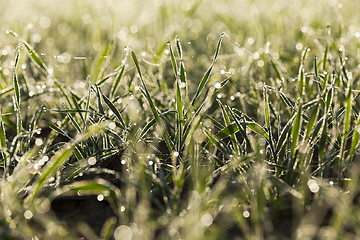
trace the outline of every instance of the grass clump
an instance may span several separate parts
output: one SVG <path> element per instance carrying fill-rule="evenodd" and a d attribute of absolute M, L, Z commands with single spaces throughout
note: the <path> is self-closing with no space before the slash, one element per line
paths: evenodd
<path fill-rule="evenodd" d="M 0 43 L 0 170 L 0 235 L 2 239 L 151 239 L 355 239 L 359 234 L 359 91 L 358 42 L 360 27 L 354 19 L 358 11 L 351 1 L 320 1 L 312 5 L 305 2 L 269 4 L 262 1 L 243 1 L 241 7 L 237 1 L 228 0 L 222 2 L 182 1 L 141 3 L 137 1 L 116 3 L 112 1 L 97 3 L 64 1 L 62 7 L 33 2 L 25 14 L 10 4 L 8 9 L 2 9 L 3 37 Z M 19 14 L 24 17 L 13 20 Z"/>

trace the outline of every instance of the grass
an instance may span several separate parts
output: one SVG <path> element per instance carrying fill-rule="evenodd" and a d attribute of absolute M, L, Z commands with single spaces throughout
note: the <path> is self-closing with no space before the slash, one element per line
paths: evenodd
<path fill-rule="evenodd" d="M 278 1 L 270 3 L 262 1 L 195 1 L 130 1 L 76 2 L 64 0 L 61 5 L 40 1 L 3 3 L 0 48 L 0 170 L 0 235 L 2 239 L 96 239 L 355 239 L 360 236 L 359 175 L 359 48 L 360 26 L 357 20 L 358 7 L 351 1 L 318 1 L 314 3 L 303 1 Z"/>

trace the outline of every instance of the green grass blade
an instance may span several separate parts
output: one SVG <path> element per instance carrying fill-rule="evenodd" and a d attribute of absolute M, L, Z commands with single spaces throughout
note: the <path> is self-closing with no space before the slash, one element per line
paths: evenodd
<path fill-rule="evenodd" d="M 110 97 L 110 99 L 114 99 L 112 98 L 114 97 L 119 85 L 125 70 L 125 65 L 123 65 L 117 75 L 111 90 Z"/>
<path fill-rule="evenodd" d="M 209 79 L 213 68 L 219 54 L 222 41 L 224 34 L 222 33 L 218 43 L 217 46 L 213 59 L 212 63 L 209 69 L 207 70 L 199 84 L 192 101 L 190 105 L 195 106 L 199 96 L 208 82 Z"/>
<path fill-rule="evenodd" d="M 298 142 L 300 134 L 302 122 L 302 104 L 300 103 L 298 107 L 298 109 L 295 116 L 294 123 L 292 127 L 292 133 L 291 131 L 292 140 L 291 157 L 294 158 L 295 156 L 296 150 L 298 147 Z"/>
<path fill-rule="evenodd" d="M 132 57 L 139 75 L 144 89 L 140 89 L 147 100 L 149 104 L 154 117 L 158 125 L 164 132 L 164 138 L 167 146 L 170 152 L 172 152 L 172 147 L 169 140 L 168 133 L 165 131 L 164 130 L 161 120 L 153 102 L 146 85 L 143 79 L 138 61 L 136 56 L 134 52 L 132 52 Z"/>
<path fill-rule="evenodd" d="M 270 140 L 268 133 L 266 132 L 264 128 L 257 123 L 255 122 L 247 122 L 246 125 L 249 129 L 262 136 L 263 137 L 269 142 Z"/>
<path fill-rule="evenodd" d="M 356 126 L 355 126 L 353 135 L 350 149 L 349 155 L 352 156 L 354 155 L 356 148 L 359 142 L 359 138 L 360 122 L 360 115 L 359 113 L 357 120 Z"/>
<path fill-rule="evenodd" d="M 215 53 L 213 59 L 213 63 L 215 63 L 218 57 L 220 50 L 223 38 L 225 35 L 225 33 L 221 33 L 221 35 L 217 45 Z"/>
<path fill-rule="evenodd" d="M 104 111 L 102 104 L 101 96 L 100 91 L 100 89 L 97 85 L 96 88 L 96 92 L 97 96 L 98 108 L 100 114 L 103 115 L 105 114 Z"/>
<path fill-rule="evenodd" d="M 72 141 L 67 144 L 59 151 L 52 158 L 46 165 L 38 179 L 36 183 L 36 186 L 30 198 L 30 199 L 34 199 L 39 193 L 39 192 L 45 183 L 49 178 L 50 177 L 54 175 L 58 168 L 62 166 L 67 160 L 71 155 L 74 149 L 78 143 L 83 141 L 87 139 L 93 135 L 93 134 L 98 133 L 104 130 L 109 125 L 105 123 L 96 125 L 90 127 L 89 128 L 86 132 L 76 137 L 75 141 Z"/>
<path fill-rule="evenodd" d="M 123 119 L 120 112 L 118 110 L 115 106 L 101 91 L 101 89 L 99 89 L 101 94 L 102 94 L 103 99 L 106 104 L 111 110 L 114 114 L 118 120 L 120 122 L 123 129 L 126 129 L 126 127 Z"/>
<path fill-rule="evenodd" d="M 18 34 L 10 30 L 10 31 L 7 32 L 12 35 L 18 39 L 25 48 L 31 60 L 42 70 L 47 73 L 48 73 L 48 69 L 46 65 L 40 57 L 39 55 L 32 47 L 28 42 L 18 36 Z"/>
<path fill-rule="evenodd" d="M 273 141 L 271 125 L 270 118 L 270 101 L 269 103 L 267 88 L 264 88 L 263 90 L 264 94 L 265 108 L 265 119 L 267 131 L 268 131 L 269 139 L 270 148 L 274 158 L 276 158 L 275 150 Z"/>
<path fill-rule="evenodd" d="M 90 75 L 88 75 L 86 81 L 88 85 L 88 93 L 85 107 L 85 111 L 86 111 L 84 115 L 85 124 L 84 129 L 88 126 L 86 126 L 88 116 L 88 112 L 90 107 L 91 91 Z"/>
<path fill-rule="evenodd" d="M 221 108 L 224 121 L 226 125 L 227 126 L 232 125 L 232 124 L 229 117 L 228 113 L 223 105 L 220 101 L 221 100 L 217 100 L 218 103 Z M 234 149 L 235 154 L 239 155 L 239 151 L 238 142 L 234 133 L 230 134 L 232 145 Z"/>
<path fill-rule="evenodd" d="M 192 106 L 196 106 L 195 105 L 197 101 L 199 96 L 204 88 L 210 77 L 211 71 L 212 73 L 213 66 L 212 64 L 208 70 L 207 70 L 202 79 L 199 85 L 191 103 Z"/>
<path fill-rule="evenodd" d="M 177 80 L 178 76 L 178 72 L 176 60 L 171 46 L 170 41 L 167 42 L 169 43 L 167 43 L 169 47 L 171 61 L 175 77 L 176 77 Z"/>
<path fill-rule="evenodd" d="M 18 48 L 17 53 L 15 59 L 15 61 L 13 73 L 13 84 L 15 92 L 15 97 L 17 105 L 20 109 L 20 86 L 17 75 L 16 71 L 18 64 L 20 55 L 20 51 Z"/>
<path fill-rule="evenodd" d="M 7 154 L 5 152 L 6 148 L 7 150 L 6 139 L 6 134 L 4 125 L 2 120 L 1 107 L 0 109 L 0 150 L 4 163 L 4 169 L 7 170 Z"/>
<path fill-rule="evenodd" d="M 71 139 L 71 137 L 65 132 L 57 126 L 54 124 L 45 120 L 46 121 L 44 121 L 46 125 L 50 127 L 50 128 L 63 136 L 68 137 L 66 138 Z"/>
<path fill-rule="evenodd" d="M 313 110 L 310 118 L 307 125 L 307 128 L 305 136 L 305 140 L 308 140 L 310 136 L 310 134 L 314 127 L 314 125 L 317 119 L 319 112 L 319 104 L 318 102 L 315 106 L 315 108 Z"/>
<path fill-rule="evenodd" d="M 323 71 L 326 71 L 327 55 L 328 53 L 328 44 L 326 44 L 326 46 L 324 50 L 323 64 L 322 69 L 323 67 Z"/>
<path fill-rule="evenodd" d="M 293 121 L 296 115 L 293 115 L 282 130 L 280 134 L 280 136 L 277 142 L 275 152 L 276 154 L 279 153 L 279 152 L 281 148 L 286 142 L 287 137 L 290 133 L 290 129 L 292 126 Z"/>

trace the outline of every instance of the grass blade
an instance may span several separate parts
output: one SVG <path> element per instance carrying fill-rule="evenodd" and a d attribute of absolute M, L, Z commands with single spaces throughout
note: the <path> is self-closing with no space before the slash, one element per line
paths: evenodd
<path fill-rule="evenodd" d="M 262 136 L 269 142 L 270 140 L 270 138 L 268 134 L 263 127 L 258 124 L 259 123 L 253 122 L 247 122 L 246 125 L 248 128 L 256 133 L 261 135 Z"/>
<path fill-rule="evenodd" d="M 153 102 L 146 85 L 143 79 L 138 61 L 136 56 L 134 52 L 132 52 L 132 57 L 134 62 L 144 89 L 140 89 L 147 100 L 149 104 L 154 117 L 158 125 L 164 132 L 164 138 L 169 151 L 172 152 L 172 147 L 169 140 L 168 133 L 165 131 L 164 130 L 161 120 Z"/>
<path fill-rule="evenodd" d="M 209 79 L 213 68 L 218 56 L 220 49 L 223 37 L 224 37 L 224 34 L 222 33 L 218 43 L 217 46 L 213 59 L 212 63 L 209 69 L 207 70 L 199 84 L 195 94 L 191 103 L 192 106 L 195 106 L 199 96 L 203 90 L 207 83 Z"/>
<path fill-rule="evenodd" d="M 119 85 L 125 70 L 125 65 L 123 65 L 116 77 L 116 80 L 115 80 L 111 90 L 110 97 L 111 100 L 114 97 Z"/>
<path fill-rule="evenodd" d="M 16 102 L 18 107 L 20 107 L 20 87 L 16 72 L 16 71 L 18 64 L 20 55 L 20 51 L 21 50 L 17 49 L 17 53 L 15 59 L 13 74 L 13 83 L 15 92 L 15 96 Z"/>
<path fill-rule="evenodd" d="M 292 127 L 292 133 L 291 131 L 292 140 L 291 157 L 294 158 L 295 156 L 296 150 L 298 147 L 298 142 L 301 129 L 302 119 L 302 104 L 300 103 L 298 107 L 298 109 L 295 116 L 294 123 Z"/>
<path fill-rule="evenodd" d="M 121 114 L 115 106 L 102 92 L 100 88 L 99 89 L 99 90 L 101 94 L 103 99 L 106 104 L 111 110 L 114 114 L 121 124 L 121 126 L 124 128 L 122 129 L 126 129 L 125 123 L 121 115 Z"/>

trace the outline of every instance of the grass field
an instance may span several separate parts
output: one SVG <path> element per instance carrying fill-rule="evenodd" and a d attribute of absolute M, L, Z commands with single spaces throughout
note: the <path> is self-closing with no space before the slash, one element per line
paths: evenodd
<path fill-rule="evenodd" d="M 0 239 L 315 239 L 360 239 L 360 156 L 359 151 L 360 127 L 360 23 L 358 15 L 360 7 L 355 1 L 320 0 L 316 1 L 207 0 L 97 1 L 40 1 L 0 0 L 0 201 Z"/>

